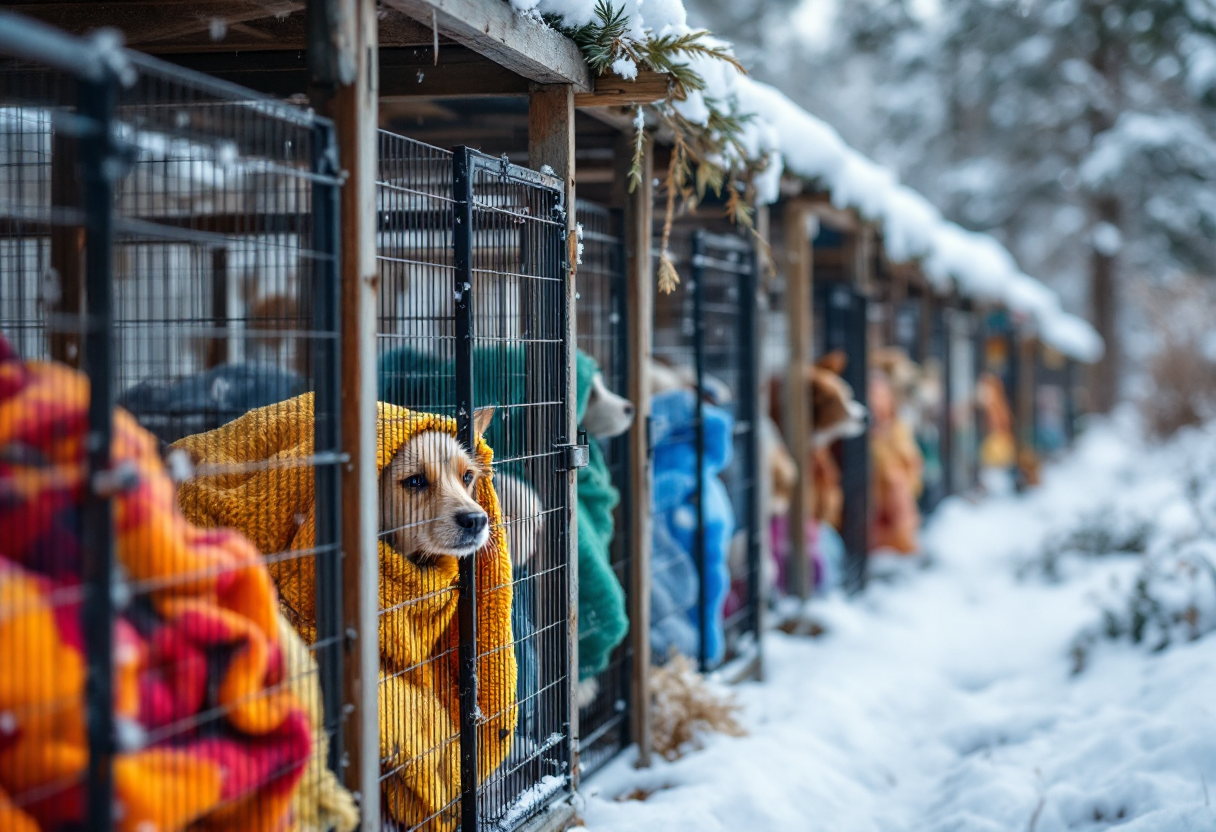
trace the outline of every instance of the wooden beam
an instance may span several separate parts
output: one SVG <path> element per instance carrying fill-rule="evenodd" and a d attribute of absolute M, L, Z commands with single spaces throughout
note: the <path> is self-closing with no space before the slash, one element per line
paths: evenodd
<path fill-rule="evenodd" d="M 789 360 L 786 383 L 786 402 L 785 437 L 796 465 L 795 487 L 790 513 L 790 557 L 788 561 L 789 592 L 802 601 L 808 600 L 811 594 L 813 579 L 804 556 L 808 547 L 806 525 L 811 516 L 812 484 L 811 471 L 813 451 L 810 428 L 812 416 L 809 385 L 807 379 L 812 360 L 813 340 L 813 238 L 817 230 L 818 218 L 805 200 L 795 200 L 787 204 L 785 215 L 786 290 L 785 299 L 788 334 Z"/>
<path fill-rule="evenodd" d="M 508 3 L 497 0 L 384 0 L 384 6 L 399 11 L 485 56 L 530 81 L 545 84 L 571 84 L 579 93 L 592 90 L 590 71 L 580 51 L 573 41 L 545 25 L 513 11 Z"/>
<path fill-rule="evenodd" d="M 575 224 L 575 144 L 573 88 L 570 84 L 549 85 L 533 84 L 529 96 L 529 166 L 537 170 L 548 168 L 564 183 L 567 232 L 571 255 L 576 244 Z M 572 469 L 567 474 L 567 512 L 563 522 L 568 530 L 568 631 L 576 636 L 568 639 L 569 695 L 569 745 L 572 764 L 570 773 L 572 789 L 578 787 L 578 709 L 577 704 L 578 672 L 578 596 L 579 578 L 577 566 L 577 471 Z M 571 256 L 566 290 L 567 386 L 566 429 L 567 442 L 575 443 L 578 432 L 576 363 L 577 324 L 575 258 Z"/>
<path fill-rule="evenodd" d="M 378 48 L 375 0 L 312 0 L 311 12 L 341 29 L 332 37 L 319 37 L 311 43 L 315 106 L 335 121 L 341 167 L 348 175 L 341 194 L 341 313 L 342 447 L 349 460 L 342 472 L 343 617 L 347 632 L 355 634 L 345 656 L 343 700 L 355 708 L 344 724 L 344 745 L 349 765 L 343 779 L 350 789 L 360 795 L 361 832 L 380 832 L 379 677 L 379 593 L 376 377 L 376 340 L 379 275 L 376 259 L 376 194 L 378 114 L 377 63 Z M 345 65 L 354 69 L 349 74 L 339 69 Z"/>
<path fill-rule="evenodd" d="M 639 185 L 625 197 L 625 249 L 627 276 L 629 396 L 636 409 L 636 421 L 629 437 L 629 473 L 634 510 L 630 512 L 631 525 L 628 530 L 631 554 L 629 608 L 630 634 L 632 647 L 630 736 L 638 748 L 637 766 L 648 767 L 651 763 L 652 738 L 649 683 L 651 664 L 650 636 L 651 602 L 652 503 L 653 475 L 649 443 L 651 404 L 649 372 L 653 346 L 653 300 L 654 286 L 652 248 L 653 220 L 653 140 L 648 134 L 644 139 L 642 168 Z M 633 152 L 631 138 L 622 134 L 617 153 L 618 180 L 626 182 Z"/>
<path fill-rule="evenodd" d="M 402 101 L 415 98 L 446 98 L 527 95 L 529 88 L 528 81 L 464 46 L 449 44 L 440 46 L 439 61 L 436 66 L 433 46 L 381 47 L 378 62 L 378 82 L 381 102 Z M 286 98 L 305 92 L 309 87 L 306 57 L 298 51 L 255 51 L 234 52 L 212 51 L 169 56 L 174 63 L 218 77 L 276 97 Z"/>
<path fill-rule="evenodd" d="M 153 42 L 203 32 L 210 34 L 214 22 L 237 23 L 301 11 L 304 7 L 302 0 L 196 0 L 187 4 L 168 0 L 112 0 L 104 3 L 86 2 L 7 4 L 3 6 L 75 34 L 83 34 L 104 26 L 116 28 L 122 31 L 128 45 L 141 46 Z"/>
<path fill-rule="evenodd" d="M 666 99 L 672 85 L 672 75 L 646 70 L 640 70 L 635 80 L 626 80 L 614 74 L 601 75 L 595 78 L 593 91 L 575 94 L 575 107 L 582 108 L 612 106 L 628 107 L 632 105 L 650 103 Z"/>

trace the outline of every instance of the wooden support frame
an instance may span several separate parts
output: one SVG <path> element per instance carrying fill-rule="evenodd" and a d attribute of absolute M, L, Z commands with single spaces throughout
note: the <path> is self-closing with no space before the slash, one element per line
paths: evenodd
<path fill-rule="evenodd" d="M 470 48 L 523 77 L 540 84 L 567 84 L 579 92 L 590 92 L 593 87 L 590 71 L 579 49 L 572 40 L 544 24 L 514 12 L 507 3 L 482 0 L 384 0 L 385 5 L 433 28 L 437 35 L 449 38 Z"/>
<path fill-rule="evenodd" d="M 813 238 L 817 235 L 818 217 L 805 200 L 793 200 L 785 206 L 786 295 L 785 300 L 788 328 L 789 363 L 785 387 L 785 438 L 796 466 L 795 488 L 790 513 L 790 559 L 787 565 L 788 592 L 805 602 L 811 595 L 813 576 L 809 574 L 805 554 L 807 550 L 806 524 L 809 519 L 812 496 L 811 460 L 813 452 L 810 426 L 812 417 L 808 375 L 811 367 L 813 344 L 813 295 L 814 267 Z"/>
<path fill-rule="evenodd" d="M 340 258 L 341 308 L 342 447 L 347 459 L 342 478 L 343 618 L 348 636 L 342 699 L 354 707 L 343 723 L 347 765 L 343 781 L 359 797 L 362 832 L 380 832 L 379 663 L 379 591 L 376 375 L 376 333 L 379 274 L 376 259 L 376 192 L 378 115 L 377 12 L 375 0 L 310 0 L 309 63 L 313 88 L 312 97 L 319 110 L 333 119 L 337 133 L 341 168 L 348 175 L 341 194 Z"/>
<path fill-rule="evenodd" d="M 532 84 L 529 93 L 529 166 L 537 170 L 547 167 L 565 183 L 565 215 L 568 244 L 568 267 L 570 271 L 565 302 L 566 336 L 570 345 L 567 367 L 567 442 L 576 443 L 578 432 L 576 365 L 577 317 L 575 304 L 577 295 L 575 209 L 575 124 L 574 87 L 570 84 Z M 578 789 L 578 709 L 576 704 L 578 680 L 578 625 L 577 514 L 577 469 L 568 471 L 567 514 L 566 519 L 571 559 L 568 568 L 568 645 L 569 689 L 566 701 L 569 714 L 569 735 L 572 789 Z"/>
<path fill-rule="evenodd" d="M 632 555 L 629 617 L 633 654 L 631 673 L 631 737 L 638 749 L 637 766 L 650 767 L 652 760 L 652 732 L 650 688 L 651 656 L 650 644 L 653 469 L 650 444 L 650 417 L 651 411 L 650 368 L 653 352 L 654 285 L 652 249 L 653 225 L 653 137 L 647 133 L 643 139 L 643 154 L 640 181 L 634 191 L 625 195 L 625 242 L 629 315 L 629 397 L 636 407 L 637 420 L 629 438 L 631 488 L 635 509 L 631 512 L 630 549 Z M 618 182 L 627 182 L 633 151 L 632 136 L 622 135 L 616 154 Z"/>

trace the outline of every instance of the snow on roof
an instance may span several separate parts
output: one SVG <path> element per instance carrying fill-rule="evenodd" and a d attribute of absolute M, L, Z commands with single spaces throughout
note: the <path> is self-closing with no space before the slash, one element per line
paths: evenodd
<path fill-rule="evenodd" d="M 849 147 L 832 127 L 808 113 L 775 88 L 736 73 L 730 93 L 741 111 L 754 113 L 754 119 L 769 128 L 786 171 L 824 186 L 836 207 L 856 209 L 861 216 L 880 225 L 888 256 L 895 262 L 920 261 L 929 281 L 940 290 L 955 286 L 966 297 L 1003 304 L 1033 323 L 1043 341 L 1066 355 L 1088 363 L 1099 359 L 1105 349 L 1101 338 L 1089 323 L 1064 311 L 1057 293 L 1021 271 L 1011 254 L 991 235 L 968 231 L 947 220 L 922 195 L 899 183 L 894 174 Z M 707 93 L 719 94 L 712 85 Z"/>
<path fill-rule="evenodd" d="M 746 153 L 754 160 L 767 158 L 770 166 L 755 179 L 759 199 L 769 202 L 776 201 L 782 169 L 824 187 L 836 206 L 855 209 L 864 218 L 880 225 L 889 258 L 896 262 L 921 261 L 928 279 L 941 291 L 956 286 L 962 295 L 1003 304 L 1032 321 L 1040 337 L 1049 345 L 1075 359 L 1093 362 L 1102 356 L 1104 345 L 1098 333 L 1086 322 L 1064 311 L 1056 293 L 1022 272 L 1009 252 L 994 237 L 968 231 L 946 220 L 923 196 L 900 184 L 893 172 L 871 161 L 847 145 L 834 128 L 801 108 L 776 88 L 750 78 L 723 61 L 694 56 L 688 63 L 705 81 L 705 91 L 691 91 L 686 100 L 674 104 L 683 117 L 704 125 L 709 117 L 708 102 L 733 105 L 735 111 L 750 118 L 746 127 Z M 621 0 L 634 39 L 691 32 L 681 0 Z M 594 20 L 596 0 L 509 0 L 518 12 L 535 15 L 552 15 L 573 28 Z"/>

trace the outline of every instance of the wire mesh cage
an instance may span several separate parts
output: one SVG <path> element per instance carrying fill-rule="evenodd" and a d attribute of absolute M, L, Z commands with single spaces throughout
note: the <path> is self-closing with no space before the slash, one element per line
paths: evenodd
<path fill-rule="evenodd" d="M 655 355 L 666 367 L 658 367 L 659 385 L 673 388 L 653 399 L 655 458 L 655 534 L 652 558 L 652 650 L 659 661 L 673 650 L 697 658 L 702 670 L 713 670 L 728 661 L 758 657 L 760 614 L 760 539 L 758 425 L 759 352 L 756 336 L 756 258 L 752 246 L 739 237 L 696 229 L 675 234 L 671 252 L 689 276 L 688 284 L 671 295 L 655 298 Z"/>
<path fill-rule="evenodd" d="M 568 400 L 567 269 L 565 221 L 560 182 L 462 147 L 451 153 L 382 131 L 378 183 L 378 257 L 380 266 L 379 377 L 381 411 L 381 555 L 411 580 L 382 581 L 382 639 L 410 642 L 409 655 L 383 655 L 382 733 L 394 739 L 381 759 L 387 816 L 400 828 L 517 828 L 571 788 L 569 581 L 571 549 Z"/>
<path fill-rule="evenodd" d="M 0 328 L 23 359 L 54 359 L 31 365 L 7 412 L 46 427 L 44 455 L 2 474 L 20 484 L 56 459 L 68 480 L 31 498 L 15 517 L 45 519 L 22 543 L 11 527 L 0 533 L 5 579 L 31 586 L 23 570 L 52 568 L 36 580 L 56 623 L 18 608 L 16 629 L 7 629 L 13 596 L 0 591 L 0 664 L 27 679 L 15 727 L 29 753 L 5 753 L 0 792 L 45 829 L 74 825 L 178 828 L 197 822 L 239 827 L 298 818 L 332 824 L 318 795 L 326 790 L 350 814 L 355 806 L 334 775 L 340 758 L 341 666 L 340 618 L 336 235 L 338 182 L 331 125 L 311 114 L 101 42 L 77 41 L 6 18 L 6 34 L 24 39 L 21 58 L 0 64 Z M 41 379 L 62 385 L 50 407 L 19 399 Z M 37 560 L 72 540 L 67 561 Z M 53 647 L 38 658 L 26 651 L 34 636 Z M 275 453 L 255 453 L 288 436 L 294 439 Z M 62 748 L 53 767 L 42 750 Z"/>
<path fill-rule="evenodd" d="M 623 400 L 612 400 L 586 378 L 592 365 L 580 357 L 580 402 L 587 396 L 581 421 L 597 449 L 592 452 L 591 467 L 579 475 L 580 526 L 579 549 L 579 765 L 582 776 L 593 774 L 626 747 L 630 740 L 630 685 L 633 650 L 627 635 L 627 602 L 632 589 L 630 577 L 631 551 L 628 530 L 633 509 L 628 447 L 632 406 Z M 578 270 L 577 337 L 579 350 L 593 360 L 606 390 L 620 395 L 628 390 L 629 372 L 627 290 L 621 215 L 597 204 L 580 199 L 575 208 L 583 250 Z"/>
<path fill-rule="evenodd" d="M 849 360 L 841 376 L 851 387 L 855 400 L 862 405 L 866 404 L 868 361 L 867 338 L 867 298 L 852 283 L 825 283 L 816 284 L 814 302 L 815 312 L 816 354 L 822 355 L 837 350 L 842 350 Z M 854 591 L 864 587 L 868 550 L 869 528 L 869 439 L 863 435 L 842 440 L 834 449 L 840 471 L 840 486 L 843 493 L 843 506 L 840 530 L 846 553 L 843 581 L 845 588 Z"/>

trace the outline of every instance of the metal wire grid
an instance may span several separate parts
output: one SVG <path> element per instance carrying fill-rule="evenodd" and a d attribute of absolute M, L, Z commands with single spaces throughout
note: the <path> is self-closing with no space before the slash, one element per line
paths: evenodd
<path fill-rule="evenodd" d="M 382 131 L 380 141 L 378 256 L 381 276 L 379 336 L 381 400 L 456 418 L 461 441 L 471 440 L 474 417 L 481 408 L 495 408 L 484 435 L 494 452 L 494 481 L 514 570 L 509 585 L 479 586 L 473 557 L 460 559 L 458 580 L 446 574 L 421 596 L 382 610 L 383 630 L 415 608 L 458 606 L 455 619 L 443 619 L 444 633 L 434 629 L 416 634 L 424 647 L 407 667 L 386 669 L 386 683 L 410 689 L 405 695 L 383 698 L 382 717 L 419 743 L 381 760 L 389 818 L 403 828 L 517 828 L 570 788 L 568 583 L 569 579 L 568 484 L 561 445 L 566 444 L 567 371 L 565 229 L 560 190 L 555 180 L 463 148 L 451 153 Z M 396 521 L 382 520 L 384 542 L 398 545 L 403 532 L 420 539 L 448 520 L 429 507 L 399 511 Z M 495 642 L 493 605 L 511 592 L 510 639 Z M 398 779 L 413 796 L 408 806 L 393 803 Z M 518 674 L 508 679 L 499 653 L 513 653 Z M 491 691 L 512 705 L 485 709 Z M 443 692 L 430 706 L 424 688 Z M 422 627 L 420 613 L 409 626 Z"/>
<path fill-rule="evenodd" d="M 714 375 L 734 394 L 728 406 L 734 417 L 732 461 L 722 474 L 735 515 L 735 530 L 730 541 L 729 570 L 731 583 L 723 623 L 725 638 L 724 662 L 751 657 L 758 653 L 761 607 L 759 480 L 758 430 L 759 348 L 756 330 L 756 255 L 752 246 L 736 235 L 694 233 L 692 269 L 695 293 L 699 296 L 701 332 L 699 376 Z"/>
<path fill-rule="evenodd" d="M 458 150 L 456 180 L 467 182 L 471 219 L 469 226 L 469 271 L 472 276 L 471 322 L 474 350 L 488 350 L 499 371 L 472 394 L 479 405 L 495 405 L 502 435 L 495 449 L 496 469 L 513 474 L 532 489 L 539 504 L 512 520 L 531 524 L 536 547 L 525 565 L 516 569 L 512 590 L 515 605 L 531 626 L 513 634 L 520 675 L 515 745 L 504 764 L 478 786 L 478 817 L 491 828 L 516 829 L 573 786 L 570 685 L 569 572 L 572 554 L 570 480 L 561 445 L 573 443 L 567 416 L 568 353 L 566 296 L 569 268 L 562 192 L 559 181 L 464 148 Z M 506 714 L 477 714 L 478 729 L 505 719 Z M 495 682 L 481 677 L 480 685 Z"/>
<path fill-rule="evenodd" d="M 321 575 L 313 605 L 293 622 L 312 636 L 311 651 L 294 650 L 273 621 L 258 620 L 248 643 L 212 620 L 166 618 L 168 597 L 239 608 L 223 588 L 252 574 L 242 563 L 184 569 L 181 552 L 130 542 L 148 567 L 131 569 L 129 549 L 119 549 L 122 591 L 111 605 L 85 602 L 82 627 L 102 640 L 100 679 L 90 682 L 88 817 L 91 828 L 110 828 L 112 815 L 101 801 L 127 812 L 132 780 L 114 775 L 104 761 L 110 749 L 119 753 L 115 767 L 143 760 L 142 786 L 164 817 L 240 824 L 259 813 L 285 811 L 284 801 L 265 803 L 263 797 L 321 777 L 328 762 L 319 751 L 328 742 L 331 764 L 337 763 L 340 666 L 336 618 L 327 603 L 341 597 L 337 529 L 336 239 L 336 177 L 324 154 L 332 151 L 330 127 L 309 114 L 133 53 L 122 53 L 128 83 L 104 88 L 117 102 L 101 135 L 111 135 L 120 152 L 101 160 L 100 178 L 113 183 L 114 199 L 93 200 L 76 175 L 101 152 L 73 133 L 86 125 L 75 116 L 76 81 L 29 66 L 0 72 L 0 151 L 3 329 L 29 357 L 47 356 L 88 367 L 96 398 L 109 377 L 122 403 L 164 442 L 227 422 L 248 410 L 307 390 L 315 393 L 315 447 L 289 464 L 250 460 L 273 483 L 267 501 L 293 502 L 283 489 L 312 491 L 315 537 L 304 546 L 256 534 L 274 523 L 259 501 L 247 503 L 243 522 L 279 583 Z M 109 714 L 108 679 L 124 671 L 113 644 L 138 651 L 139 702 L 128 723 Z M 252 642 L 264 642 L 268 663 L 235 701 L 219 681 Z M 108 223 L 114 228 L 113 260 L 93 249 L 106 274 L 85 298 L 85 229 Z M 214 464 L 195 469 L 172 455 L 168 462 L 181 488 L 249 473 Z M 105 304 L 112 304 L 113 327 L 99 336 L 113 347 L 84 352 L 82 322 Z M 287 717 L 266 735 L 243 721 L 252 707 L 272 710 L 286 703 Z M 218 748 L 228 755 L 229 784 L 220 792 L 206 778 L 206 763 Z M 112 586 L 120 573 L 83 561 L 84 580 Z M 250 326 L 250 300 L 278 295 L 280 305 Z M 201 767 L 165 788 L 175 766 L 193 757 Z M 188 516 L 203 524 L 205 512 L 182 502 Z M 280 351 L 251 358 L 264 340 Z M 61 785 L 79 788 L 82 770 Z M 18 806 L 45 795 L 18 794 Z M 235 612 L 226 627 L 242 628 Z"/>
<path fill-rule="evenodd" d="M 652 647 L 657 661 L 663 661 L 690 616 L 697 633 L 692 650 L 704 672 L 727 662 L 758 657 L 758 638 L 761 610 L 758 424 L 757 417 L 760 358 L 756 330 L 756 278 L 754 250 L 740 238 L 680 228 L 673 236 L 671 252 L 678 271 L 688 279 L 671 295 L 655 297 L 655 354 L 659 361 L 677 369 L 677 374 L 692 381 L 697 405 L 685 435 L 673 435 L 673 442 L 692 441 L 696 457 L 697 488 L 692 496 L 693 518 L 685 518 L 681 507 L 671 516 L 675 525 L 692 521 L 691 551 L 697 585 L 690 613 L 681 602 L 672 607 L 672 590 L 682 583 L 683 560 L 661 556 L 668 546 L 656 539 L 652 580 L 657 588 L 652 595 Z M 706 441 L 704 407 L 707 399 L 729 412 L 733 426 L 728 466 L 720 475 L 727 492 L 734 523 L 724 565 L 706 567 Z M 711 629 L 720 625 L 724 635 L 723 649 L 715 657 L 709 647 Z M 710 596 L 715 579 L 729 581 L 721 609 Z"/>
<path fill-rule="evenodd" d="M 577 335 L 578 347 L 596 360 L 606 386 L 616 394 L 628 394 L 628 327 L 624 241 L 620 232 L 620 217 L 606 207 L 580 199 L 576 206 L 576 219 L 581 227 L 582 261 L 578 268 Z M 589 702 L 580 703 L 579 728 L 579 765 L 582 776 L 589 776 L 601 768 L 629 744 L 630 681 L 633 651 L 631 640 L 627 636 L 613 652 L 606 668 L 595 676 L 580 682 L 580 690 L 594 695 Z M 626 594 L 626 605 L 632 590 L 630 576 L 631 555 L 627 531 L 633 507 L 629 482 L 628 432 L 600 442 L 607 468 L 622 498 L 615 513 L 615 533 L 610 550 L 611 567 Z M 580 622 L 580 637 L 585 634 L 586 622 Z"/>
<path fill-rule="evenodd" d="M 651 571 L 651 615 L 649 635 L 653 662 L 663 664 L 676 652 L 696 660 L 700 650 L 699 616 L 700 578 L 696 566 L 702 541 L 701 530 L 695 515 L 695 489 L 688 500 L 668 511 L 659 487 L 666 463 L 663 446 L 690 445 L 696 457 L 695 464 L 699 469 L 702 456 L 697 438 L 700 430 L 700 410 L 694 409 L 688 424 L 672 424 L 669 431 L 656 419 L 651 440 L 654 444 L 655 503 L 647 509 L 654 511 Z M 682 280 L 672 294 L 656 293 L 654 299 L 653 345 L 654 369 L 686 386 L 695 393 L 697 360 L 695 298 L 690 274 L 692 238 L 686 229 L 678 226 L 671 235 L 669 254 Z M 676 525 L 684 527 L 692 526 L 691 546 L 686 547 L 675 536 Z M 655 387 L 656 398 L 669 392 L 665 387 Z M 654 263 L 657 274 L 659 253 L 654 251 Z"/>
<path fill-rule="evenodd" d="M 841 349 L 849 359 L 842 377 L 851 386 L 855 399 L 862 405 L 866 404 L 868 361 L 867 338 L 867 298 L 854 286 L 844 283 L 823 283 L 815 285 L 815 303 L 817 356 Z M 840 468 L 843 503 L 841 536 L 845 545 L 846 555 L 844 586 L 852 592 L 864 587 L 868 555 L 869 503 L 869 441 L 866 435 L 839 442 L 835 449 Z"/>
<path fill-rule="evenodd" d="M 456 417 L 454 217 L 452 153 L 381 130 L 377 182 L 377 258 L 381 283 L 378 320 L 379 394 L 381 401 L 447 417 Z M 449 634 L 459 593 L 454 572 L 426 571 L 418 592 L 406 598 L 381 596 L 380 629 L 384 643 L 416 642 L 419 648 L 400 663 L 384 660 L 380 688 L 382 734 L 407 738 L 402 748 L 382 747 L 381 778 L 385 817 L 401 828 L 437 830 L 453 828 L 460 811 L 460 704 L 452 692 L 457 674 L 458 644 Z M 412 498 L 404 479 L 420 472 L 390 470 L 381 473 L 381 542 L 398 552 L 421 547 L 442 534 L 451 520 Z M 428 461 L 445 468 L 453 463 L 451 446 L 428 449 Z"/>

